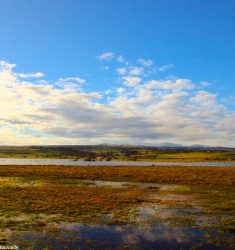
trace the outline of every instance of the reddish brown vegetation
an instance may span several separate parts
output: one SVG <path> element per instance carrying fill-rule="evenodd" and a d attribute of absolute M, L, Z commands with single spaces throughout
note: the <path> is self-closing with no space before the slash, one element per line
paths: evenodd
<path fill-rule="evenodd" d="M 36 178 L 57 179 L 71 178 L 76 179 L 96 179 L 120 181 L 156 182 L 157 183 L 187 184 L 231 185 L 235 185 L 235 167 L 179 167 L 171 166 L 173 167 L 159 166 L 160 167 L 124 166 L 115 167 L 107 166 L 100 167 L 82 166 L 78 167 L 64 166 L 0 166 L 0 176 L 8 176 Z"/>
<path fill-rule="evenodd" d="M 99 221 L 101 214 L 107 214 L 107 213 L 123 211 L 131 209 L 133 205 L 142 200 L 146 195 L 146 191 L 138 189 L 122 189 L 122 192 L 118 189 L 114 189 L 98 187 L 94 188 L 85 187 L 69 186 L 54 184 L 47 184 L 42 187 L 26 187 L 22 188 L 10 187 L 1 190 L 0 195 L 0 211 L 7 211 L 8 213 L 16 211 L 19 213 L 42 213 L 59 215 L 58 219 L 64 219 L 68 221 L 76 221 L 79 217 L 79 221 L 96 223 Z"/>

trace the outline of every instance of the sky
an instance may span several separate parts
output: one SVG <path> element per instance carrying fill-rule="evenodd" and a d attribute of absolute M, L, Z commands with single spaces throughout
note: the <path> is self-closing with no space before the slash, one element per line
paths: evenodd
<path fill-rule="evenodd" d="M 158 145 L 166 142 L 186 145 L 201 144 L 211 146 L 235 146 L 235 0 L 229 0 L 115 0 L 85 0 L 0 0 L 0 145 L 101 144 L 99 143 Z"/>

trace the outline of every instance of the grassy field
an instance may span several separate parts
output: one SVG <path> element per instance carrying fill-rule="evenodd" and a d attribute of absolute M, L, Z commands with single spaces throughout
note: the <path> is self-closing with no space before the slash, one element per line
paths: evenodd
<path fill-rule="evenodd" d="M 0 147 L 0 158 L 65 158 L 77 160 L 85 160 L 89 161 L 98 160 L 104 160 L 108 161 L 112 160 L 123 161 L 180 161 L 184 162 L 191 161 L 235 161 L 235 150 L 229 149 L 216 149 L 182 148 L 164 148 L 150 147 L 106 146 L 101 146 L 42 146 L 20 147 Z"/>
<path fill-rule="evenodd" d="M 191 245 L 195 248 L 209 244 L 226 249 L 233 249 L 235 245 L 233 234 L 235 230 L 235 167 L 106 167 L 95 167 L 47 166 L 0 166 L 0 244 L 14 243 L 23 244 L 23 249 L 32 247 L 33 241 L 17 242 L 13 236 L 23 232 L 58 232 L 58 228 L 61 223 L 81 223 L 85 225 L 140 225 L 146 231 L 146 225 L 164 225 L 168 227 L 170 232 L 174 229 L 185 228 L 187 233 L 191 230 L 198 230 L 203 236 L 201 241 Z M 133 246 L 130 241 L 127 246 Z M 53 249 L 49 243 L 48 249 Z"/>

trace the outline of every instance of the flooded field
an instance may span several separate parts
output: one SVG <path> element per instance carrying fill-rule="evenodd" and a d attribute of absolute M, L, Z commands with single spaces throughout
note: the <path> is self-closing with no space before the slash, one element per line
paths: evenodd
<path fill-rule="evenodd" d="M 48 228 L 42 232 L 31 232 L 17 233 L 10 237 L 11 242 L 18 245 L 24 249 L 28 248 L 39 249 L 45 249 L 49 246 L 53 249 L 135 249 L 198 249 L 229 249 L 229 247 L 221 246 L 217 243 L 213 243 L 209 238 L 216 237 L 215 233 L 205 235 L 205 233 L 199 230 L 180 227 L 171 228 L 160 224 L 147 226 L 139 225 L 125 225 L 99 225 L 87 226 L 76 223 L 62 223 L 53 225 L 53 229 Z"/>
<path fill-rule="evenodd" d="M 17 246 L 21 249 L 172 249 L 235 249 L 234 235 L 235 229 L 235 168 L 196 167 L 88 167 L 26 166 L 1 166 L 0 171 L 0 245 L 9 246 Z"/>
<path fill-rule="evenodd" d="M 16 158 L 0 158 L 0 165 L 53 165 L 76 166 L 219 166 L 235 166 L 235 162 L 232 161 L 228 162 L 222 162 L 224 161 L 216 162 L 204 162 L 176 162 L 168 161 L 162 162 L 152 161 L 154 162 L 146 161 L 85 161 L 81 160 L 61 159 L 38 159 Z"/>

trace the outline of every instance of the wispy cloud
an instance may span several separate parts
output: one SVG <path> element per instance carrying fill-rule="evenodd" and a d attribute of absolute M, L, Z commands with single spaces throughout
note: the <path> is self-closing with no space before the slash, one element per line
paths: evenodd
<path fill-rule="evenodd" d="M 100 55 L 96 57 L 100 60 L 108 61 L 112 60 L 115 56 L 116 55 L 112 52 L 105 52 Z"/>
<path fill-rule="evenodd" d="M 126 62 L 125 61 L 124 57 L 122 55 L 118 55 L 116 58 L 116 61 L 122 63 Z"/>
<path fill-rule="evenodd" d="M 114 59 L 116 62 L 123 63 L 127 64 L 127 62 L 126 62 L 124 57 L 121 55 L 117 55 L 113 52 L 105 52 L 95 58 L 99 59 L 97 60 L 106 61 L 110 61 Z"/>
<path fill-rule="evenodd" d="M 158 69 L 158 71 L 163 72 L 169 69 L 174 68 L 174 64 L 165 64 L 167 65 L 160 66 Z"/>
<path fill-rule="evenodd" d="M 35 73 L 27 73 L 29 74 L 23 73 L 16 73 L 15 75 L 20 78 L 40 78 L 44 77 L 44 74 L 41 72 L 37 72 Z"/>
<path fill-rule="evenodd" d="M 85 79 L 83 79 L 79 77 L 69 77 L 65 78 L 59 78 L 59 81 L 62 82 L 77 82 L 82 84 L 86 82 Z"/>
<path fill-rule="evenodd" d="M 137 61 L 138 63 L 144 67 L 149 67 L 153 66 L 153 60 L 149 59 L 139 58 Z"/>
<path fill-rule="evenodd" d="M 200 84 L 201 86 L 206 87 L 210 86 L 210 83 L 206 81 L 201 81 Z"/>

